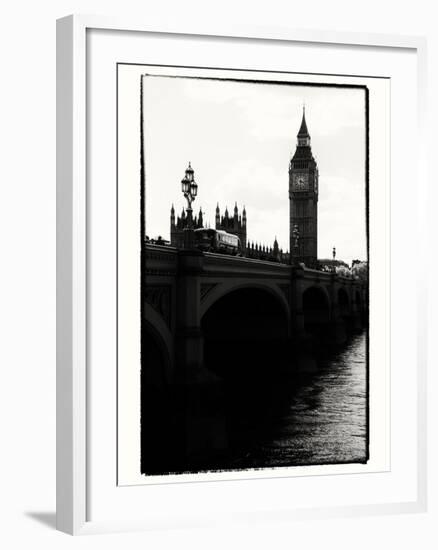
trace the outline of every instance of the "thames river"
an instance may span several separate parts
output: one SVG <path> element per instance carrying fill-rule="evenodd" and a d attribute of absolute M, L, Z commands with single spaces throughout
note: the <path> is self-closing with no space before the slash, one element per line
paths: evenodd
<path fill-rule="evenodd" d="M 202 457 L 188 459 L 184 454 L 184 430 L 170 415 L 166 416 L 171 400 L 165 401 L 162 395 L 155 395 L 155 402 L 148 395 L 152 412 L 161 402 L 163 415 L 144 415 L 150 421 L 148 447 L 145 463 L 150 473 L 175 473 L 209 471 L 243 470 L 292 466 L 350 463 L 365 463 L 368 457 L 367 424 L 367 383 L 366 332 L 349 337 L 348 342 L 338 349 L 316 359 L 311 372 L 301 372 L 294 368 L 278 369 L 274 360 L 271 364 L 261 363 L 263 368 L 256 372 L 256 361 L 247 361 L 245 374 L 239 377 L 235 374 L 239 365 L 232 363 L 229 377 L 224 377 L 221 386 L 221 396 L 214 422 L 206 425 L 222 444 Z M 207 412 L 212 400 L 207 399 Z M 179 420 L 184 417 L 177 409 Z"/>
<path fill-rule="evenodd" d="M 350 337 L 347 344 L 335 353 L 318 361 L 318 366 L 314 373 L 295 376 L 277 383 L 265 384 L 256 389 L 252 388 L 253 394 L 240 401 L 236 395 L 236 402 L 240 403 L 231 414 L 231 431 L 233 458 L 227 466 L 233 469 L 290 466 L 297 465 L 332 464 L 351 462 L 367 462 L 367 380 L 366 357 L 366 332 Z"/>

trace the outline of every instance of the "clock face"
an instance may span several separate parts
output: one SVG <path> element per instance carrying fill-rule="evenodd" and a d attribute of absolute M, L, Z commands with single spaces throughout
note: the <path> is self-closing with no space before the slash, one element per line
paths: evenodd
<path fill-rule="evenodd" d="M 308 189 L 308 175 L 306 174 L 294 174 L 293 179 L 293 190 L 296 191 L 307 191 Z"/>

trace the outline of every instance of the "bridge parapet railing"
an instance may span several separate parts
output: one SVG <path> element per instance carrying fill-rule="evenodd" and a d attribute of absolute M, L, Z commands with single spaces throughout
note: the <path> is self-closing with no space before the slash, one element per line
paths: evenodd
<path fill-rule="evenodd" d="M 352 277 L 348 277 L 341 275 L 337 275 L 337 280 L 342 283 L 344 284 L 353 285 L 357 285 L 362 286 L 362 281 L 359 280 Z"/>
<path fill-rule="evenodd" d="M 247 274 L 262 275 L 288 278 L 291 274 L 291 266 L 287 264 L 244 257 L 231 256 L 220 254 L 209 253 L 204 255 L 204 271 L 207 273 L 230 273 L 239 276 L 243 276 Z"/>
<path fill-rule="evenodd" d="M 316 279 L 322 281 L 330 282 L 335 276 L 335 274 L 328 272 L 310 268 L 306 267 L 301 267 L 300 269 L 302 270 L 304 278 L 309 279 Z"/>
<path fill-rule="evenodd" d="M 146 244 L 145 253 L 145 261 L 146 273 L 153 274 L 175 274 L 177 270 L 178 259 L 177 250 L 176 248 L 168 246 L 164 246 L 152 244 Z"/>
<path fill-rule="evenodd" d="M 307 279 L 312 278 L 316 279 L 320 281 L 332 281 L 337 282 L 342 284 L 353 285 L 357 285 L 362 286 L 362 282 L 360 280 L 337 273 L 319 270 L 314 269 L 306 267 L 302 267 L 303 276 Z"/>

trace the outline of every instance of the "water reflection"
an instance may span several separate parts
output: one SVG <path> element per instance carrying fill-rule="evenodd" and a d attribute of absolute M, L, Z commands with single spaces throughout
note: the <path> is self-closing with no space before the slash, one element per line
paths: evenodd
<path fill-rule="evenodd" d="M 258 395 L 256 399 L 263 399 L 268 402 L 267 413 L 256 431 L 259 438 L 257 443 L 244 436 L 237 427 L 233 429 L 231 420 L 230 429 L 234 433 L 232 438 L 235 442 L 241 437 L 246 444 L 244 456 L 235 456 L 229 465 L 234 468 L 268 467 L 353 462 L 366 462 L 367 455 L 366 334 L 364 333 L 352 337 L 348 344 L 339 352 L 319 361 L 317 372 L 310 375 L 298 375 L 282 381 L 281 387 L 272 386 L 269 395 Z M 245 444 L 240 444 L 240 453 L 244 450 Z M 234 452 L 239 453 L 237 445 Z"/>
<path fill-rule="evenodd" d="M 318 360 L 316 369 L 311 373 L 292 374 L 283 368 L 276 369 L 277 362 L 257 361 L 257 356 L 232 368 L 236 363 L 217 361 L 223 365 L 221 384 L 196 388 L 179 387 L 157 391 L 157 384 L 146 383 L 142 385 L 143 414 L 142 419 L 142 472 L 147 475 L 190 472 L 266 468 L 284 466 L 367 462 L 367 390 L 366 367 L 366 332 L 352 336 L 343 348 Z M 204 440 L 206 435 L 209 442 L 200 453 L 188 452 L 189 446 Z"/>

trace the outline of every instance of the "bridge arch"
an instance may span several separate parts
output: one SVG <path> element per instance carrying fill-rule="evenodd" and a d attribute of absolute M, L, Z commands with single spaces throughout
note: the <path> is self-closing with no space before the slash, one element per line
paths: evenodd
<path fill-rule="evenodd" d="M 204 366 L 225 379 L 246 377 L 250 379 L 265 376 L 268 371 L 272 375 L 277 367 L 281 368 L 286 364 L 288 357 L 289 311 L 279 293 L 273 292 L 271 288 L 260 285 L 241 285 L 217 295 L 203 313 L 201 327 L 204 339 Z"/>
<path fill-rule="evenodd" d="M 169 374 L 171 367 L 171 360 L 167 344 L 161 333 L 149 317 L 142 321 L 140 385 L 141 398 L 140 402 L 141 446 L 141 473 L 150 474 L 162 472 L 166 467 L 170 472 L 172 463 L 168 462 L 176 454 L 173 445 L 173 439 L 171 431 L 174 424 L 173 418 L 176 416 L 171 407 L 175 407 L 169 379 Z M 148 313 L 154 318 L 153 310 Z"/>
<path fill-rule="evenodd" d="M 218 283 L 205 297 L 201 304 L 201 320 L 209 309 L 213 306 L 213 304 L 228 294 L 235 291 L 243 289 L 256 289 L 267 292 L 277 299 L 283 308 L 289 323 L 290 317 L 290 307 L 285 295 L 276 283 L 260 283 L 249 281 L 241 282 L 237 283 L 231 280 L 230 282 Z"/>
<path fill-rule="evenodd" d="M 321 286 L 314 285 L 306 288 L 303 293 L 302 300 L 303 308 L 304 328 L 307 333 L 317 336 L 321 336 L 324 332 L 326 326 L 330 321 L 330 310 L 331 312 L 329 297 L 327 291 Z"/>
<path fill-rule="evenodd" d="M 155 324 L 149 319 L 143 320 L 142 329 L 142 336 L 141 351 L 142 355 L 141 368 L 142 383 L 164 386 L 170 381 L 171 373 L 171 358 L 169 346 L 162 334 Z"/>
<path fill-rule="evenodd" d="M 142 356 L 146 359 L 149 352 L 145 346 L 148 342 L 156 352 L 160 354 L 160 357 L 155 359 L 163 370 L 163 375 L 165 383 L 170 382 L 173 374 L 172 369 L 173 341 L 172 335 L 170 329 L 161 315 L 149 304 L 145 303 L 143 306 L 142 335 L 143 340 L 142 343 Z"/>

